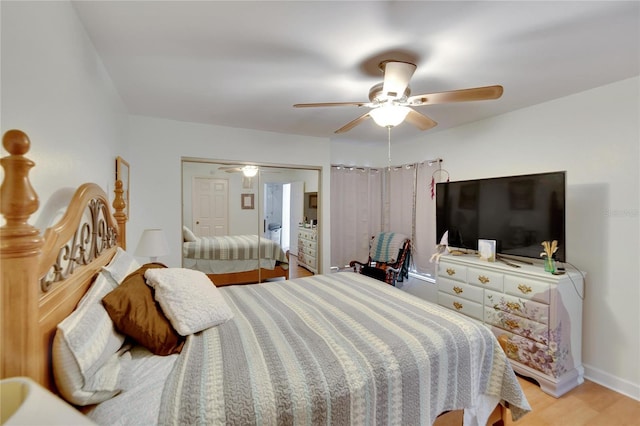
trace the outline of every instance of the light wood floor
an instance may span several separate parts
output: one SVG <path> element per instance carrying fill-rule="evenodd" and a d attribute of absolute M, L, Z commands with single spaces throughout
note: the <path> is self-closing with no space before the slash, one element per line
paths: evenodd
<path fill-rule="evenodd" d="M 541 391 L 538 385 L 519 377 L 519 381 L 532 408 L 532 411 L 514 423 L 508 414 L 505 425 L 520 426 L 640 426 L 640 402 L 587 380 L 581 385 L 568 392 L 559 398 L 555 398 Z M 456 412 L 447 414 L 444 422 L 439 418 L 437 424 L 443 426 L 462 425 L 462 415 Z"/>
<path fill-rule="evenodd" d="M 519 378 L 522 387 L 533 410 L 517 422 L 512 422 L 510 418 L 505 424 L 521 426 L 573 425 L 606 426 L 640 425 L 640 402 L 587 380 L 582 384 L 557 399 L 541 391 L 537 384 Z"/>
<path fill-rule="evenodd" d="M 289 279 L 300 278 L 298 277 L 310 276 L 314 274 L 303 267 L 298 266 L 298 257 L 292 254 L 289 254 Z"/>

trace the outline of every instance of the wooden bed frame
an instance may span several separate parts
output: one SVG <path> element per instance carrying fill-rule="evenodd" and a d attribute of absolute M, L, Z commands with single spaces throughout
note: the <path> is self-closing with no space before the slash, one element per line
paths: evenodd
<path fill-rule="evenodd" d="M 111 215 L 108 197 L 97 184 L 84 184 L 77 189 L 63 217 L 43 234 L 28 223 L 30 215 L 38 209 L 39 200 L 28 179 L 28 172 L 35 164 L 25 156 L 30 147 L 29 137 L 19 130 L 10 130 L 3 135 L 3 145 L 9 155 L 0 160 L 5 173 L 0 192 L 0 211 L 7 222 L 0 230 L 0 305 L 1 309 L 0 342 L 0 378 L 23 376 L 29 377 L 56 393 L 52 374 L 51 347 L 57 324 L 72 312 L 102 267 L 110 261 L 119 245 L 124 248 L 126 215 L 124 209 L 122 182 L 116 183 L 114 206 L 116 213 Z"/>
<path fill-rule="evenodd" d="M 284 269 L 280 264 L 276 264 L 274 269 L 259 268 L 255 270 L 231 273 L 217 274 L 206 274 L 217 287 L 229 285 L 248 284 L 263 282 L 267 280 L 284 277 L 285 281 L 289 279 L 289 269 Z M 289 250 L 285 253 L 288 260 L 289 258 Z"/>
<path fill-rule="evenodd" d="M 0 159 L 0 163 L 4 169 L 4 179 L 0 188 L 0 210 L 7 223 L 0 228 L 0 355 L 0 379 L 19 376 L 29 377 L 57 394 L 52 372 L 51 347 L 57 324 L 72 312 L 91 284 L 95 276 L 113 257 L 118 246 L 125 248 L 126 216 L 124 209 L 122 182 L 117 180 L 115 187 L 114 214 L 110 213 L 108 197 L 98 185 L 89 183 L 81 185 L 75 193 L 63 217 L 41 235 L 38 229 L 28 223 L 29 218 L 38 208 L 38 198 L 29 181 L 28 172 L 35 164 L 25 156 L 30 149 L 30 141 L 26 134 L 18 130 L 10 130 L 3 135 L 3 145 L 9 155 Z M 501 424 L 506 416 L 506 410 L 499 404 L 491 415 L 489 424 Z"/>

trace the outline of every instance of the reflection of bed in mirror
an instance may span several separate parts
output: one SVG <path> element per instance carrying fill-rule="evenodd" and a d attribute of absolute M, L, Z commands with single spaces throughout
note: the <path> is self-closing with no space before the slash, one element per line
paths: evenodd
<path fill-rule="evenodd" d="M 277 242 L 257 235 L 245 235 L 206 237 L 196 237 L 187 227 L 183 227 L 183 267 L 198 270 L 207 274 L 216 286 L 239 284 L 255 283 L 276 278 L 289 279 L 289 268 L 288 255 Z"/>

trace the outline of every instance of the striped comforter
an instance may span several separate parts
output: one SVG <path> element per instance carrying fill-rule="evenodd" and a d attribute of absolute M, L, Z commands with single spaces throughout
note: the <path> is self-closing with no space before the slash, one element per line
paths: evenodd
<path fill-rule="evenodd" d="M 310 424 L 314 425 L 431 424 L 438 414 L 446 410 L 465 408 L 465 421 L 486 424 L 486 419 L 497 402 L 509 402 L 513 418 L 518 418 L 530 409 L 511 367 L 492 333 L 480 323 L 415 297 L 395 288 L 362 275 L 346 272 L 264 284 L 220 288 L 235 317 L 226 323 L 189 337 L 165 386 L 159 419 L 160 424 L 245 425 L 269 425 Z"/>
<path fill-rule="evenodd" d="M 183 242 L 183 257 L 191 259 L 224 260 L 255 260 L 259 258 L 264 259 L 272 259 L 284 263 L 289 263 L 286 255 L 278 243 L 264 237 L 260 238 L 260 250 L 258 251 L 258 235 L 235 235 L 233 236 L 203 237 L 198 237 L 195 242 Z"/>

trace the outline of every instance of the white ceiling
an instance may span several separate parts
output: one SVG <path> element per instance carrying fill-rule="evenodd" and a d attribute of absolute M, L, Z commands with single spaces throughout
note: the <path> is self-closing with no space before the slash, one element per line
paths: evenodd
<path fill-rule="evenodd" d="M 405 122 L 393 130 L 394 140 L 423 135 L 583 91 L 640 74 L 640 2 L 600 1 L 439 1 L 297 1 L 77 1 L 73 4 L 130 113 L 184 121 L 329 138 L 338 141 L 386 142 L 387 132 L 369 120 L 343 135 L 334 135 L 334 131 L 367 111 L 356 107 L 294 109 L 293 103 L 367 101 L 370 87 L 383 80 L 377 64 L 385 59 L 410 60 L 418 66 L 410 84 L 412 95 L 497 84 L 504 85 L 504 95 L 498 100 L 424 106 L 417 109 L 439 123 L 437 127 L 422 133 Z"/>

